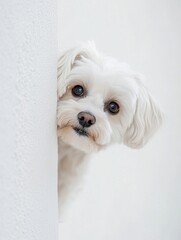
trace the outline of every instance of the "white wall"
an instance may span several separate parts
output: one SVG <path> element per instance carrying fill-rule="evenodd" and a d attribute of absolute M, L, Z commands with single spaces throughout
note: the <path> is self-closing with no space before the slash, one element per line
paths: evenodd
<path fill-rule="evenodd" d="M 56 240 L 58 236 L 57 201 L 57 148 L 56 125 L 56 63 L 57 59 L 56 8 L 56 1 L 48 0 L 42 0 L 38 1 L 34 0 L 8 0 L 1 1 L 0 14 L 0 27 L 1 31 L 0 44 L 0 125 L 0 240 Z"/>
<path fill-rule="evenodd" d="M 93 159 L 83 192 L 71 206 L 64 222 L 60 224 L 60 239 L 65 240 L 77 239 L 82 240 L 118 240 L 122 239 L 129 240 L 181 240 L 181 148 L 180 144 L 181 132 L 181 99 L 180 95 L 181 89 L 180 73 L 181 53 L 180 45 L 181 41 L 181 2 L 177 0 L 150 0 L 146 1 L 142 0 L 133 1 L 129 0 L 93 0 L 89 1 L 79 0 L 60 0 L 59 5 L 59 40 L 64 48 L 74 45 L 78 41 L 94 39 L 99 49 L 106 53 L 130 64 L 132 68 L 144 74 L 148 77 L 147 85 L 164 109 L 165 115 L 165 122 L 162 128 L 144 149 L 138 151 L 129 149 L 123 146 L 115 146 L 97 155 Z"/>

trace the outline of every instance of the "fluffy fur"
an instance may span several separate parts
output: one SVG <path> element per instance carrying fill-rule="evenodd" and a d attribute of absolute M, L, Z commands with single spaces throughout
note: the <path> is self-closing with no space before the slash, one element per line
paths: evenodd
<path fill-rule="evenodd" d="M 130 69 L 128 65 L 121 63 L 114 59 L 100 54 L 92 43 L 86 43 L 71 49 L 61 54 L 58 64 L 58 102 L 57 119 L 59 143 L 59 184 L 60 206 L 63 207 L 74 187 L 79 182 L 80 176 L 84 173 L 87 162 L 86 159 L 90 153 L 103 149 L 113 143 L 123 143 L 132 148 L 139 148 L 145 145 L 160 125 L 162 120 L 162 114 L 157 104 L 143 83 L 141 75 L 136 73 Z M 81 136 L 73 129 L 76 127 L 81 127 L 77 118 L 78 113 L 84 111 L 89 112 L 96 117 L 96 123 L 88 128 L 86 128 L 87 136 Z M 72 88 L 78 85 L 82 85 L 86 92 L 84 97 L 77 98 L 72 95 Z M 107 103 L 113 101 L 119 104 L 119 112 L 113 116 L 105 107 Z"/>

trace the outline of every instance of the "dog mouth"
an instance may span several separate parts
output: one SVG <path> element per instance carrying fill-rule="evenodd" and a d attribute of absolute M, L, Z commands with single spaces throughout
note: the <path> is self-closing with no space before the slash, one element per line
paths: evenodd
<path fill-rule="evenodd" d="M 86 130 L 82 128 L 76 127 L 73 128 L 76 133 L 80 136 L 84 136 L 88 137 L 88 134 Z"/>

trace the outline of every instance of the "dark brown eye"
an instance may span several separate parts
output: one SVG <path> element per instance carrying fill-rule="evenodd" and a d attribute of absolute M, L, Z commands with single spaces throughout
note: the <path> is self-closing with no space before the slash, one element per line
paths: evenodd
<path fill-rule="evenodd" d="M 72 88 L 72 95 L 76 97 L 83 97 L 84 95 L 84 88 L 82 86 L 78 85 L 76 85 L 76 86 Z"/>
<path fill-rule="evenodd" d="M 117 114 L 119 111 L 119 105 L 115 102 L 110 102 L 107 107 L 108 111 L 112 114 Z"/>

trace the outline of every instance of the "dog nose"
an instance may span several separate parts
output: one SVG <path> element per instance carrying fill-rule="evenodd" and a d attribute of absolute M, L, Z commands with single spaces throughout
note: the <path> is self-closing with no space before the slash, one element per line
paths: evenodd
<path fill-rule="evenodd" d="M 95 124 L 96 120 L 95 116 L 88 112 L 81 112 L 77 115 L 79 123 L 79 124 L 84 127 L 88 127 L 87 128 L 94 124 Z"/>

